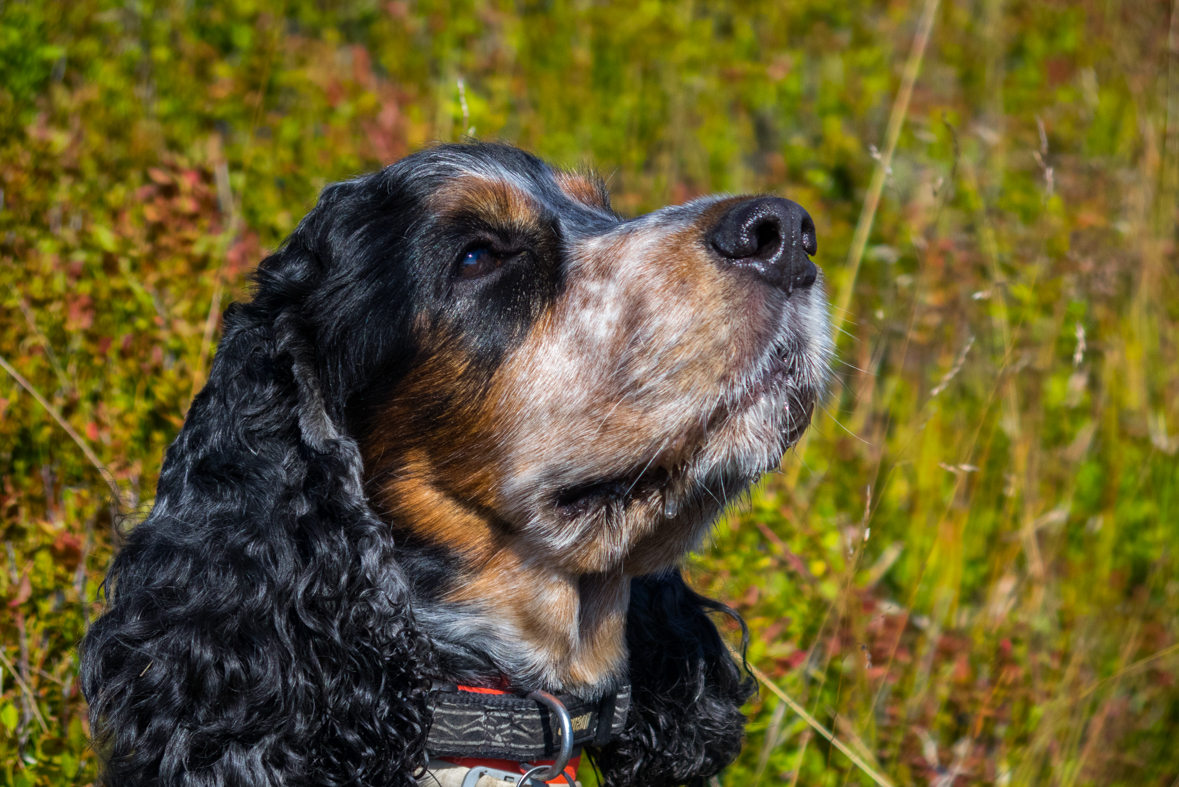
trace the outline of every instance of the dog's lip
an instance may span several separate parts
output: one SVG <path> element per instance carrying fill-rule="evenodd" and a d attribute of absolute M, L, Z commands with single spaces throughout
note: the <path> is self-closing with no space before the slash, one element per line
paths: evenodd
<path fill-rule="evenodd" d="M 799 382 L 799 365 L 802 359 L 784 347 L 775 347 L 763 362 L 759 372 L 754 375 L 754 380 L 742 394 L 740 408 L 755 407 L 762 398 L 769 398 L 775 407 L 781 408 L 786 425 L 784 433 L 787 447 L 796 443 L 809 426 L 818 394 Z"/>
<path fill-rule="evenodd" d="M 797 373 L 797 361 L 790 353 L 783 349 L 775 348 L 763 363 L 760 369 L 754 376 L 754 381 L 744 393 L 747 400 L 751 402 L 764 395 L 780 395 L 793 387 Z"/>
<path fill-rule="evenodd" d="M 555 501 L 555 506 L 562 514 L 572 517 L 584 514 L 595 508 L 615 500 L 621 500 L 624 504 L 636 499 L 646 497 L 668 485 L 672 476 L 672 472 L 662 466 L 646 468 L 641 472 L 594 480 L 569 486 L 559 492 Z"/>
<path fill-rule="evenodd" d="M 815 405 L 815 397 L 798 398 L 788 397 L 785 405 L 787 426 L 784 435 L 787 448 L 795 445 L 801 438 L 810 425 Z"/>

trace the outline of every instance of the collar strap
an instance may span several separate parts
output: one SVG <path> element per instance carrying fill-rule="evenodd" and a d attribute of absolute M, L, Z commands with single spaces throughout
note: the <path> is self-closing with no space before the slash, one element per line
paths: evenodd
<path fill-rule="evenodd" d="M 423 787 L 490 787 L 538 787 L 543 783 L 531 778 L 524 785 L 523 776 L 531 763 L 523 764 L 507 760 L 484 758 L 463 758 L 453 757 L 431 760 L 428 767 L 429 778 L 419 778 L 419 784 Z M 579 755 L 569 761 L 562 773 L 542 784 L 555 785 L 562 787 L 580 787 L 577 777 L 581 756 Z M 534 765 L 549 765 L 552 763 L 542 761 Z"/>
<path fill-rule="evenodd" d="M 530 762 L 554 758 L 561 748 L 559 736 L 560 722 L 555 713 L 538 701 L 497 690 L 450 686 L 435 689 L 430 692 L 433 720 L 427 739 L 427 749 L 431 758 L 478 757 Z M 598 699 L 589 701 L 567 695 L 557 697 L 567 710 L 572 726 L 574 747 L 588 745 L 603 746 L 623 731 L 630 702 L 631 688 L 627 685 Z"/>

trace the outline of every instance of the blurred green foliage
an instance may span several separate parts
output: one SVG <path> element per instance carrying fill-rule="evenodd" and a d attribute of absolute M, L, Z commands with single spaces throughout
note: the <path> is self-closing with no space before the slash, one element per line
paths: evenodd
<path fill-rule="evenodd" d="M 150 504 L 160 460 L 208 366 L 221 307 L 245 294 L 245 272 L 292 229 L 324 183 L 377 167 L 433 140 L 501 137 L 564 165 L 593 165 L 609 179 L 618 209 L 633 214 L 710 191 L 783 193 L 806 206 L 819 224 L 819 258 L 837 295 L 851 290 L 834 389 L 808 438 L 750 500 L 720 523 L 712 546 L 690 566 L 697 584 L 737 606 L 751 625 L 750 659 L 864 759 L 901 784 L 1172 785 L 1179 776 L 1179 565 L 1179 289 L 1175 251 L 1179 161 L 1179 19 L 1163 0 L 943 0 L 856 282 L 845 260 L 921 8 L 905 0 L 673 2 L 376 2 L 372 0 L 6 0 L 0 4 L 0 356 L 74 429 L 76 441 L 9 371 L 0 375 L 0 783 L 24 786 L 91 782 L 94 774 L 74 647 L 91 615 L 118 523 L 107 482 L 79 445 L 90 446 L 123 495 L 131 524 Z M 765 689 L 752 705 L 747 753 L 722 778 L 724 785 L 872 783 Z"/>

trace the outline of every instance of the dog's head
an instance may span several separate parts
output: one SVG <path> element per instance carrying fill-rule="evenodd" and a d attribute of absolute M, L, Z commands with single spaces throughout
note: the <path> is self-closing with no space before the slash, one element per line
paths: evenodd
<path fill-rule="evenodd" d="M 669 568 L 694 546 L 722 507 L 778 462 L 803 431 L 825 380 L 831 347 L 821 275 L 809 258 L 816 251 L 815 226 L 802 207 L 781 198 L 707 197 L 628 220 L 612 212 L 604 183 L 557 170 L 513 147 L 480 144 L 440 146 L 420 152 L 372 175 L 333 186 L 295 236 L 313 249 L 333 285 L 318 290 L 320 330 L 341 347 L 333 373 L 347 392 L 348 415 L 363 448 L 369 491 L 388 518 L 423 538 L 478 560 L 504 548 L 572 574 L 623 570 L 633 576 Z"/>

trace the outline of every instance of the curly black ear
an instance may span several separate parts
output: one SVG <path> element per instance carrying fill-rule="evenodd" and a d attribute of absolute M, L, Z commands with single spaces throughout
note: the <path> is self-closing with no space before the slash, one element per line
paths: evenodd
<path fill-rule="evenodd" d="M 227 310 L 224 333 L 206 388 L 196 398 L 179 437 L 166 454 L 154 508 L 113 562 L 106 584 L 108 608 L 82 642 L 82 676 L 96 747 L 105 760 L 104 780 L 111 785 L 414 785 L 413 773 L 423 766 L 429 645 L 415 627 L 390 533 L 368 508 L 362 490 L 362 464 L 357 444 L 338 429 L 334 403 L 317 378 L 311 328 L 300 312 L 322 264 L 298 233 L 282 252 L 263 263 L 254 302 Z"/>
<path fill-rule="evenodd" d="M 689 589 L 679 572 L 633 580 L 627 632 L 633 700 L 623 735 L 598 752 L 594 759 L 601 772 L 603 785 L 610 787 L 670 787 L 702 785 L 734 759 L 740 750 L 746 719 L 739 709 L 754 692 L 755 684 L 742 667 L 733 660 L 708 612 L 721 612 L 740 620 L 732 610 Z"/>

